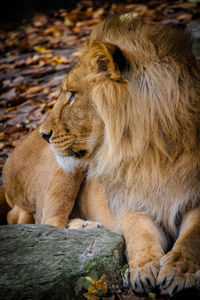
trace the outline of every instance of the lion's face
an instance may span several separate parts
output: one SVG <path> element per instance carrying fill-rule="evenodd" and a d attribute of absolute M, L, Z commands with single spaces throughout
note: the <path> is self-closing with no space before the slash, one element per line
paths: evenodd
<path fill-rule="evenodd" d="M 106 121 L 102 112 L 105 107 L 113 105 L 113 100 L 116 101 L 118 112 L 120 108 L 117 102 L 117 96 L 112 98 L 104 92 L 104 86 L 108 90 L 118 92 L 114 85 L 124 85 L 124 80 L 114 60 L 113 55 L 117 54 L 121 61 L 123 55 L 118 48 L 95 41 L 90 41 L 87 45 L 83 53 L 78 62 L 65 79 L 62 86 L 61 93 L 57 102 L 52 111 L 40 128 L 40 135 L 48 141 L 52 149 L 56 155 L 65 156 L 72 156 L 77 159 L 81 159 L 87 160 L 92 157 L 103 143 L 105 139 L 105 125 Z M 109 118 L 113 128 L 114 123 L 114 119 L 112 115 L 112 110 L 114 114 L 114 107 L 106 118 Z"/>
<path fill-rule="evenodd" d="M 94 152 L 100 142 L 101 142 L 103 130 L 103 123 L 97 112 L 91 96 L 92 84 L 91 80 L 87 80 L 87 75 L 89 71 L 87 66 L 84 61 L 79 62 L 65 79 L 63 83 L 60 95 L 55 106 L 46 121 L 41 125 L 40 134 L 50 143 L 51 148 L 54 152 L 63 156 L 73 156 L 76 158 L 87 158 Z"/>

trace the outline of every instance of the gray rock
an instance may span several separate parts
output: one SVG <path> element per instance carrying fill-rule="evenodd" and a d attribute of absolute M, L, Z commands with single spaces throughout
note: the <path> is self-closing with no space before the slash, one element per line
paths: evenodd
<path fill-rule="evenodd" d="M 46 225 L 6 225 L 0 227 L 0 299 L 3 300 L 28 300 L 32 299 L 36 300 L 40 299 L 51 300 L 51 299 L 62 300 L 83 299 L 84 287 L 88 287 L 88 283 L 84 276 L 91 276 L 94 280 L 99 279 L 100 275 L 105 275 L 109 283 L 109 288 L 114 289 L 121 285 L 121 269 L 120 265 L 123 261 L 124 245 L 123 237 L 117 234 L 109 232 L 103 229 L 79 230 L 59 229 L 55 227 Z"/>

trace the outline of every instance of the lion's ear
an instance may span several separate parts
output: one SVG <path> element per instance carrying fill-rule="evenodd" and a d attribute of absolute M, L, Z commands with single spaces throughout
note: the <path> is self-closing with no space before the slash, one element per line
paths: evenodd
<path fill-rule="evenodd" d="M 93 41 L 92 45 L 90 49 L 90 62 L 97 72 L 102 73 L 100 72 L 105 72 L 109 74 L 111 78 L 115 80 L 119 80 L 122 76 L 123 75 L 129 71 L 130 67 L 130 63 L 128 59 L 125 54 L 118 46 L 107 43 L 103 43 L 98 41 Z"/>

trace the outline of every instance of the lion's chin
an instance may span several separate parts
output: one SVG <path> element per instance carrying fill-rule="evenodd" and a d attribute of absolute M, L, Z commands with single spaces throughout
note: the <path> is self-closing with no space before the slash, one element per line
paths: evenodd
<path fill-rule="evenodd" d="M 78 159 L 76 158 L 80 158 L 86 155 L 87 151 L 85 150 L 81 150 L 78 152 L 76 152 L 70 149 L 68 153 L 67 154 L 63 153 L 59 153 L 58 151 L 54 149 L 52 145 L 50 145 L 50 147 L 55 157 L 58 164 L 64 171 L 68 172 L 72 172 L 80 165 L 81 161 Z"/>
<path fill-rule="evenodd" d="M 80 150 L 76 152 L 73 150 L 69 150 L 69 155 L 76 158 L 82 158 L 86 155 L 87 151 L 85 150 Z"/>
<path fill-rule="evenodd" d="M 74 150 L 70 148 L 66 149 L 68 150 L 64 152 L 60 152 L 51 145 L 50 146 L 50 147 L 54 154 L 59 156 L 60 157 L 70 157 L 79 158 L 79 159 L 84 157 L 87 153 L 87 150 L 82 150 L 82 149 L 78 151 L 74 151 Z"/>
<path fill-rule="evenodd" d="M 66 172 L 72 172 L 72 173 L 79 167 L 80 163 L 80 161 L 76 159 L 74 159 L 74 157 L 67 155 L 61 155 L 57 152 L 55 151 L 53 151 L 57 162 L 60 167 Z"/>

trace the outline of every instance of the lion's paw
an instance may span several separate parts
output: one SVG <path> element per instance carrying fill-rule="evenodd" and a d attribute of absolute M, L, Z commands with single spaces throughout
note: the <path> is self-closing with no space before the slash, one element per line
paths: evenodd
<path fill-rule="evenodd" d="M 159 271 L 159 262 L 155 261 L 151 261 L 153 262 L 146 263 L 144 266 L 130 269 L 130 283 L 132 288 L 136 293 L 145 294 L 155 289 L 156 285 L 156 279 L 158 275 Z"/>
<path fill-rule="evenodd" d="M 178 292 L 184 289 L 196 286 L 198 286 L 200 266 L 195 263 L 193 259 L 183 256 L 181 252 L 177 252 L 172 250 L 167 254 L 160 260 L 160 271 L 157 280 L 157 284 L 160 289 L 162 295 L 166 294 L 172 296 Z"/>

